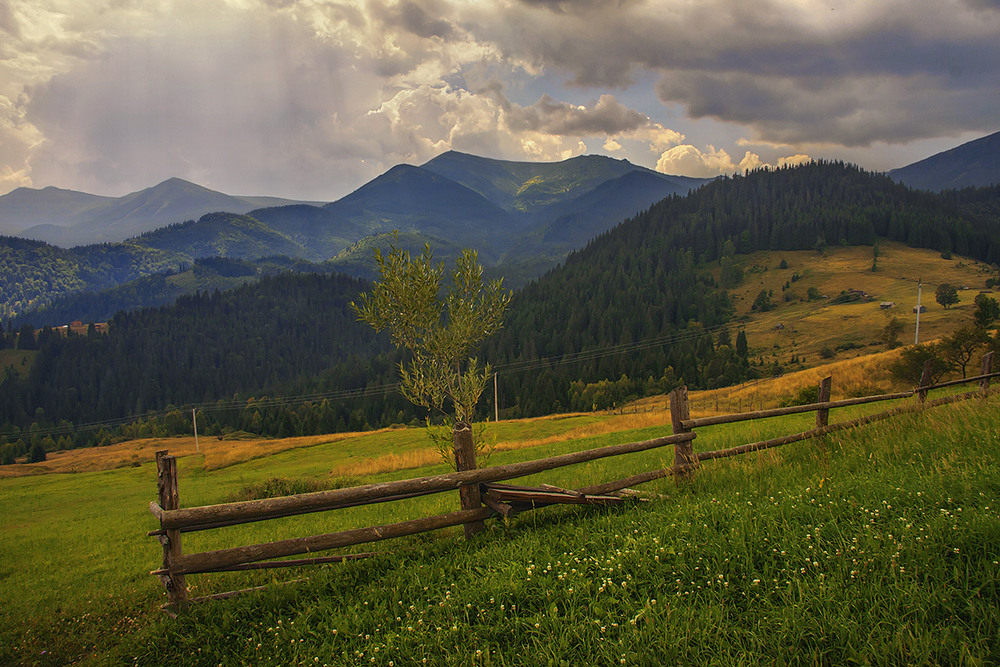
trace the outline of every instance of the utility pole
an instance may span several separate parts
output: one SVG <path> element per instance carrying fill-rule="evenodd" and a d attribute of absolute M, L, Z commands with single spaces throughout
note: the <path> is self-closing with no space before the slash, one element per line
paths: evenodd
<path fill-rule="evenodd" d="M 495 422 L 499 422 L 498 415 L 498 403 L 497 380 L 497 374 L 495 371 L 494 376 L 494 395 L 495 417 Z"/>
<path fill-rule="evenodd" d="M 918 297 L 916 309 L 916 318 L 915 335 L 914 344 L 919 344 L 919 328 L 921 309 L 922 280 L 918 276 Z"/>
<path fill-rule="evenodd" d="M 197 424 L 196 417 L 196 409 L 192 408 L 192 415 L 194 434 L 196 449 L 196 453 L 200 453 L 199 443 L 198 438 Z"/>

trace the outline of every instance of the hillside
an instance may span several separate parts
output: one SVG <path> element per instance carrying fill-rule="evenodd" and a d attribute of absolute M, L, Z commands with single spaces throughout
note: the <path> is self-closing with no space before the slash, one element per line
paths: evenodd
<path fill-rule="evenodd" d="M 220 502 L 289 482 L 318 487 L 397 480 L 401 475 L 374 465 L 386 450 L 407 455 L 430 447 L 417 428 L 304 441 L 292 452 L 287 441 L 248 443 L 202 439 L 199 455 L 191 438 L 137 442 L 56 455 L 53 468 L 72 456 L 94 460 L 104 451 L 120 465 L 117 469 L 77 467 L 75 473 L 0 480 L 4 540 L 0 544 L 8 575 L 0 579 L 0 661 L 4 664 L 330 664 L 408 664 L 477 663 L 504 664 L 629 664 L 743 664 L 750 654 L 769 664 L 815 662 L 889 664 L 994 662 L 998 627 L 998 518 L 995 491 L 1000 468 L 994 437 L 1000 409 L 995 395 L 748 456 L 706 462 L 689 486 L 665 479 L 638 487 L 653 500 L 619 508 L 547 508 L 505 521 L 490 520 L 488 532 L 467 543 L 456 529 L 374 545 L 375 558 L 323 567 L 189 576 L 186 582 L 196 596 L 259 585 L 267 589 L 195 606 L 177 620 L 163 614 L 164 586 L 147 572 L 159 566 L 163 549 L 146 531 L 158 528 L 147 507 L 157 484 L 152 451 L 165 448 L 178 455 L 183 506 Z M 495 454 L 494 465 L 662 436 L 669 428 L 605 415 L 497 423 L 497 441 L 514 445 Z M 184 553 L 398 521 L 457 509 L 457 494 L 447 493 L 367 508 L 352 508 L 185 536 Z M 630 475 L 662 466 L 656 452 L 552 471 L 532 480 L 570 488 Z M 809 427 L 804 418 L 788 417 L 699 432 L 698 452 Z M 227 452 L 241 446 L 257 456 L 209 466 L 215 445 Z M 405 477 L 442 473 L 445 467 L 424 465 Z M 40 552 L 46 554 L 48 568 L 36 568 Z"/>
<path fill-rule="evenodd" d="M 980 139 L 969 142 L 901 168 L 892 170 L 887 174 L 895 180 L 917 189 L 933 191 L 989 186 L 1000 184 L 1000 131 Z"/>
<path fill-rule="evenodd" d="M 960 206 L 932 195 L 912 191 L 885 178 L 839 163 L 816 163 L 795 168 L 763 171 L 707 184 L 687 197 L 667 199 L 592 241 L 586 248 L 570 255 L 564 265 L 518 293 L 503 330 L 486 343 L 485 356 L 501 367 L 544 356 L 552 361 L 531 365 L 532 370 L 510 380 L 505 401 L 511 416 L 545 414 L 559 408 L 587 409 L 588 384 L 621 380 L 620 398 L 680 383 L 708 388 L 736 383 L 764 369 L 751 367 L 752 355 L 740 358 L 732 346 L 743 323 L 735 319 L 753 300 L 732 290 L 755 278 L 748 268 L 741 277 L 731 268 L 753 252 L 826 249 L 841 245 L 870 247 L 879 238 L 948 253 L 953 251 L 991 264 L 1000 260 L 1000 219 L 983 218 L 974 222 Z M 628 355 L 584 354 L 589 350 L 608 350 L 654 340 L 663 341 Z M 583 359 L 573 363 L 560 362 L 578 355 Z M 728 279 L 722 276 L 723 265 L 730 266 Z M 729 333 L 718 338 L 723 324 Z"/>
<path fill-rule="evenodd" d="M 97 291 L 116 286 L 138 277 L 173 270 L 184 258 L 173 253 L 141 247 L 133 244 L 113 244 L 85 246 L 67 250 L 38 241 L 9 237 L 0 237 L 0 318 L 7 319 L 28 311 L 46 307 L 60 297 L 88 290 Z"/>
<path fill-rule="evenodd" d="M 134 245 L 184 255 L 193 259 L 212 257 L 246 259 L 254 259 L 270 255 L 282 255 L 292 257 L 300 257 L 306 254 L 304 247 L 287 236 L 277 232 L 253 217 L 228 213 L 211 213 L 203 216 L 199 219 L 167 226 L 141 235 L 131 240 Z"/>
<path fill-rule="evenodd" d="M 916 269 L 925 282 L 923 338 L 953 330 L 966 320 L 971 298 L 997 270 L 981 262 L 1000 248 L 995 222 L 974 226 L 956 202 L 909 190 L 882 177 L 840 164 L 817 164 L 715 181 L 687 197 L 672 197 L 602 235 L 559 267 L 516 293 L 503 328 L 479 353 L 499 370 L 500 411 L 506 418 L 611 407 L 642 396 L 662 394 L 682 382 L 693 389 L 721 387 L 875 348 L 886 319 L 877 302 L 894 300 L 905 331 L 909 326 Z M 352 393 L 337 405 L 318 398 L 302 407 L 272 407 L 265 413 L 239 402 L 231 412 L 213 411 L 211 429 L 308 435 L 321 423 L 376 427 L 424 417 L 385 388 L 396 381 L 396 359 L 344 307 L 364 285 L 355 281 L 334 308 L 314 292 L 324 279 L 306 275 L 281 277 L 284 304 L 275 301 L 275 281 L 182 301 L 176 307 L 115 317 L 110 336 L 77 350 L 78 341 L 44 346 L 34 363 L 47 371 L 32 375 L 31 384 L 13 377 L 2 389 L 10 426 L 30 427 L 39 406 L 49 422 L 116 418 L 196 401 L 203 404 L 265 394 L 337 396 L 341 389 Z M 957 308 L 944 312 L 933 302 L 933 286 L 946 281 L 967 287 Z M 93 385 L 91 368 L 116 368 L 113 378 L 131 378 L 131 393 L 117 380 Z M 875 301 L 834 305 L 841 290 L 867 291 Z M 750 310 L 762 290 L 774 306 L 762 314 Z M 60 389 L 66 385 L 91 387 L 70 400 Z M 365 253 L 363 244 L 341 258 L 349 264 Z M 871 271 L 875 240 L 881 249 L 875 273 Z M 400 237 L 417 249 L 422 237 Z M 957 256 L 959 247 L 981 259 Z M 949 261 L 939 248 L 956 248 Z M 924 242 L 935 250 L 910 248 Z M 438 245 L 443 256 L 454 246 Z"/>

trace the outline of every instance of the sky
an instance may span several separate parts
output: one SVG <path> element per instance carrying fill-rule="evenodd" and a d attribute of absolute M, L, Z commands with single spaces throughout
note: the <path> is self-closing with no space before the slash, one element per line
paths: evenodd
<path fill-rule="evenodd" d="M 842 159 L 876 171 L 888 171 L 1000 129 L 1000 0 L 151 0 L 0 0 L 0 195 L 16 188 L 53 186 L 119 197 L 176 176 L 231 194 L 333 201 L 399 163 L 420 164 L 449 149 L 508 160 L 551 161 L 602 153 L 667 173 L 703 177 L 814 159 Z"/>

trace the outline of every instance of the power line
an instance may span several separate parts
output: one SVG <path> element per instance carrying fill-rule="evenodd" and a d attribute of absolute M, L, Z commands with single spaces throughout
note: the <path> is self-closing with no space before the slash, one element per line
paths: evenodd
<path fill-rule="evenodd" d="M 326 401 L 337 401 L 388 395 L 398 390 L 399 386 L 399 382 L 365 386 L 361 388 L 334 390 L 287 397 L 278 396 L 195 403 L 145 412 L 141 414 L 90 422 L 32 430 L 27 435 L 48 436 L 63 435 L 80 431 L 115 427 L 166 416 L 171 413 L 198 410 L 205 412 L 218 412 L 247 409 L 251 407 L 264 409 L 273 407 L 299 405 Z M 725 324 L 698 330 L 686 330 L 633 342 L 604 346 L 566 355 L 542 357 L 495 366 L 495 372 L 499 375 L 528 372 L 545 368 L 589 361 L 670 344 L 676 344 L 704 338 L 730 326 Z M 9 437 L 25 436 L 25 432 L 0 434 Z"/>

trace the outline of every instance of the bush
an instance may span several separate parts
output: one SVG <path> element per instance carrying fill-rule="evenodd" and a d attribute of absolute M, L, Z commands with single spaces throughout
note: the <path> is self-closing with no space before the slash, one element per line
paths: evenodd
<path fill-rule="evenodd" d="M 822 359 L 832 359 L 835 355 L 835 351 L 828 346 L 821 348 L 819 353 Z"/>
<path fill-rule="evenodd" d="M 801 387 L 795 394 L 784 398 L 779 401 L 779 407 L 787 407 L 799 405 L 805 405 L 819 402 L 819 385 Z"/>
<path fill-rule="evenodd" d="M 287 496 L 326 490 L 330 488 L 339 488 L 352 485 L 346 480 L 337 480 L 338 483 L 328 483 L 320 480 L 305 478 L 294 479 L 281 477 L 274 477 L 265 480 L 244 485 L 234 493 L 227 497 L 227 502 L 233 502 Z"/>
<path fill-rule="evenodd" d="M 14 445 L 10 443 L 4 443 L 0 448 L 0 465 L 11 465 L 15 463 L 16 455 L 16 449 Z"/>
<path fill-rule="evenodd" d="M 770 311 L 773 307 L 770 295 L 767 290 L 760 290 L 751 307 L 751 311 L 762 312 Z"/>

